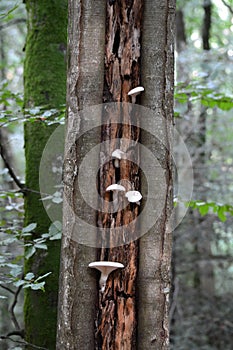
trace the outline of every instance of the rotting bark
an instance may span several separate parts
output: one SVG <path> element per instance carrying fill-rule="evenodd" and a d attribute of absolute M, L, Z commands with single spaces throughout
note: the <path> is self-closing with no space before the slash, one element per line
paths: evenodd
<path fill-rule="evenodd" d="M 99 260 L 117 261 L 123 263 L 125 267 L 122 271 L 117 271 L 109 276 L 104 293 L 99 293 L 99 307 L 97 319 L 96 342 L 96 349 L 136 349 L 136 282 L 138 263 L 138 241 L 133 240 L 137 227 L 137 219 L 130 229 L 126 227 L 139 215 L 139 206 L 135 204 L 128 204 L 122 209 L 117 207 L 114 213 L 108 212 L 112 205 L 110 192 L 105 192 L 108 186 L 115 183 L 120 183 L 128 190 L 139 190 L 139 153 L 137 147 L 140 135 L 139 123 L 137 115 L 132 115 L 127 103 L 107 107 L 103 117 L 101 158 L 99 182 L 99 192 L 105 203 L 98 214 L 98 226 L 102 229 L 106 229 L 101 237 L 104 248 L 99 253 Z M 122 0 L 107 5 L 106 31 L 105 74 L 105 85 L 103 102 L 131 102 L 127 92 L 140 84 L 140 49 L 143 0 L 132 1 Z M 115 165 L 114 160 L 108 161 L 107 159 L 117 147 L 127 154 L 127 159 L 121 159 L 119 170 Z M 120 238 L 124 237 L 126 244 L 118 242 L 116 236 L 116 227 Z"/>

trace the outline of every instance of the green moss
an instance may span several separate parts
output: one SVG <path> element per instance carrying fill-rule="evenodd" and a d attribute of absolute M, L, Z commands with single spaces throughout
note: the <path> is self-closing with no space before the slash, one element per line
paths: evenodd
<path fill-rule="evenodd" d="M 51 108 L 58 107 L 65 103 L 66 87 L 66 63 L 65 54 L 67 30 L 67 0 L 27 0 L 26 5 L 28 13 L 28 32 L 26 46 L 26 53 L 24 77 L 25 97 L 25 106 L 47 106 Z M 25 301 L 24 308 L 26 340 L 36 345 L 45 347 L 50 350 L 55 349 L 58 281 L 59 271 L 60 242 L 54 241 L 49 243 L 48 251 L 40 251 L 25 263 L 25 272 L 32 271 L 37 275 L 41 275 L 51 271 L 52 273 L 46 280 L 45 292 L 25 289 Z M 46 126 L 43 122 L 25 123 L 25 146 L 26 168 L 26 187 L 39 192 L 39 168 L 41 156 L 46 143 L 54 128 Z M 32 192 L 27 192 L 25 199 L 25 226 L 33 222 L 37 222 L 37 235 L 47 232 L 51 223 L 45 211 L 39 194 Z"/>
<path fill-rule="evenodd" d="M 34 0 L 29 0 L 26 2 L 28 14 L 28 33 L 26 45 L 26 53 L 24 77 L 25 79 L 25 100 L 27 104 L 40 105 L 48 104 L 54 106 L 58 106 L 65 102 L 66 72 L 66 59 L 67 21 L 67 1 L 61 0 L 42 0 L 38 1 Z"/>

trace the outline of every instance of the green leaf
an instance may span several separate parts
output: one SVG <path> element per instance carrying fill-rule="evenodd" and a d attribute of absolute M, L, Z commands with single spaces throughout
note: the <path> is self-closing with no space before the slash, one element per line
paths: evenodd
<path fill-rule="evenodd" d="M 38 277 L 35 281 L 36 282 L 44 278 L 45 278 L 51 274 L 53 272 L 49 272 L 43 275 Z"/>
<path fill-rule="evenodd" d="M 44 288 L 45 282 L 41 282 L 39 283 L 35 283 L 37 284 L 31 283 L 26 284 L 22 287 L 25 289 L 26 288 L 31 288 L 33 290 L 42 290 L 44 293 L 45 289 Z"/>
<path fill-rule="evenodd" d="M 61 222 L 57 221 L 56 221 L 50 225 L 49 230 L 50 240 L 54 240 L 61 239 L 62 231 L 62 226 Z"/>
<path fill-rule="evenodd" d="M 35 252 L 36 252 L 36 248 L 33 246 L 32 246 L 26 250 L 25 257 L 27 260 L 31 257 L 32 257 Z"/>
<path fill-rule="evenodd" d="M 36 248 L 46 250 L 48 249 L 46 244 L 43 244 L 37 243 L 33 246 Z"/>
<path fill-rule="evenodd" d="M 30 272 L 26 274 L 24 279 L 28 281 L 30 281 L 35 277 L 34 273 Z"/>
<path fill-rule="evenodd" d="M 201 215 L 202 216 L 206 215 L 208 213 L 209 209 L 209 208 L 208 204 L 204 204 L 206 205 L 199 206 L 198 209 Z"/>
<path fill-rule="evenodd" d="M 32 223 L 28 225 L 29 226 L 24 227 L 22 231 L 23 233 L 27 233 L 33 231 L 37 226 L 37 224 L 36 223 Z"/>
<path fill-rule="evenodd" d="M 11 276 L 16 277 L 22 274 L 22 266 L 14 264 L 8 264 L 8 266 L 11 265 L 12 269 L 11 267 L 10 274 Z"/>
<path fill-rule="evenodd" d="M 223 222 L 225 222 L 227 218 L 225 214 L 224 205 L 223 207 L 219 207 L 218 211 L 217 212 L 219 219 Z"/>
<path fill-rule="evenodd" d="M 23 280 L 19 280 L 13 283 L 15 285 L 13 286 L 19 287 L 25 284 L 26 282 Z"/>

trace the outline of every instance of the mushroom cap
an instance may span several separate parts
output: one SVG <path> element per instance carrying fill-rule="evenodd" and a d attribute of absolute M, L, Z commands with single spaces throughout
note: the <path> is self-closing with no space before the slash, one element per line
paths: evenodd
<path fill-rule="evenodd" d="M 141 86 L 139 86 L 129 91 L 128 94 L 129 96 L 133 96 L 134 95 L 135 96 L 139 94 L 143 91 L 144 91 L 144 88 Z"/>
<path fill-rule="evenodd" d="M 105 274 L 109 274 L 116 269 L 120 268 L 124 268 L 124 266 L 123 264 L 118 262 L 102 261 L 97 261 L 95 262 L 89 263 L 89 265 L 87 265 L 91 268 L 95 268 L 98 269 L 101 273 Z"/>
<path fill-rule="evenodd" d="M 124 191 L 126 190 L 124 186 L 116 184 L 113 184 L 109 186 L 106 188 L 106 191 Z"/>
<path fill-rule="evenodd" d="M 138 191 L 129 191 L 125 194 L 125 198 L 126 196 L 129 202 L 134 202 L 132 203 L 140 201 L 142 198 L 142 196 L 140 192 Z"/>
<path fill-rule="evenodd" d="M 114 157 L 118 159 L 121 159 L 121 156 L 125 153 L 119 149 L 115 149 L 112 153 L 112 157 Z"/>

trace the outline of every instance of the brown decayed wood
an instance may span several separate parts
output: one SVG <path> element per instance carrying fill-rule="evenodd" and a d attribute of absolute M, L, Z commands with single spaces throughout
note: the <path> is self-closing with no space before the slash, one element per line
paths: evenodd
<path fill-rule="evenodd" d="M 124 206 L 113 213 L 108 213 L 108 209 L 112 207 L 112 192 L 106 192 L 106 188 L 111 184 L 119 182 L 128 189 L 139 190 L 139 153 L 136 146 L 140 136 L 139 123 L 134 114 L 134 122 L 138 126 L 132 126 L 132 119 L 131 110 L 127 105 L 115 104 L 114 107 L 107 105 L 103 114 L 102 141 L 99 178 L 99 194 L 105 201 L 98 215 L 98 226 L 103 229 L 111 229 L 100 237 L 103 242 L 108 242 L 110 248 L 101 248 L 99 254 L 100 260 L 117 261 L 124 264 L 124 269 L 115 271 L 109 276 L 104 293 L 99 293 L 99 300 L 96 335 L 96 349 L 111 349 L 128 350 L 136 348 L 136 294 L 135 285 L 137 274 L 138 242 L 133 240 L 138 227 L 136 219 L 139 213 L 139 206 L 133 203 L 129 204 L 126 199 L 122 199 Z M 128 92 L 140 84 L 140 44 L 142 13 L 142 0 L 120 0 L 111 5 L 107 4 L 105 71 L 105 85 L 103 102 L 131 102 Z M 124 151 L 128 150 L 127 159 L 120 160 L 120 167 L 116 168 L 113 160 L 108 160 L 115 148 L 120 148 Z M 115 231 L 117 227 L 119 237 L 124 238 L 127 244 L 116 247 Z M 133 163 L 129 158 L 135 161 Z"/>

